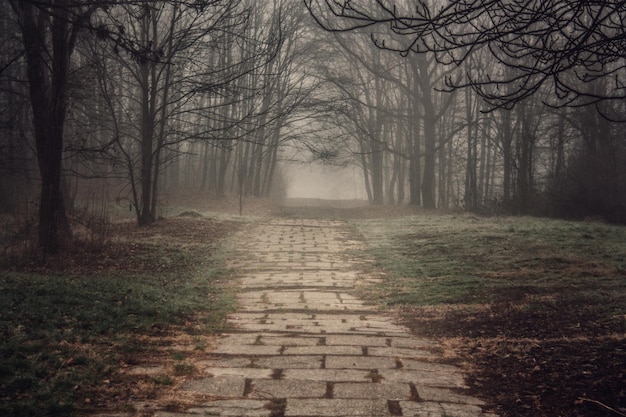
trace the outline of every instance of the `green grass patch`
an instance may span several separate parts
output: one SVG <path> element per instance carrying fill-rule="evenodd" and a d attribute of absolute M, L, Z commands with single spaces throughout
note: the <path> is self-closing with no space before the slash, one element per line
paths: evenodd
<path fill-rule="evenodd" d="M 387 305 L 404 304 L 419 306 L 423 305 L 488 303 L 498 299 L 531 295 L 554 295 L 561 299 L 584 297 L 596 303 L 607 301 L 616 314 L 625 312 L 626 279 L 626 231 L 624 227 L 593 223 L 584 223 L 532 218 L 480 218 L 462 215 L 422 215 L 399 218 L 354 221 L 355 225 L 366 239 L 377 264 L 387 274 L 383 283 L 368 290 L 369 297 L 376 302 Z"/>
<path fill-rule="evenodd" d="M 111 378 L 121 363 L 158 351 L 157 346 L 145 344 L 146 337 L 159 340 L 158 336 L 179 332 L 208 334 L 225 330 L 226 315 L 236 307 L 234 293 L 221 279 L 224 275 L 222 254 L 214 248 L 214 241 L 190 247 L 190 241 L 178 242 L 164 237 L 160 241 L 142 245 L 143 251 L 130 251 L 128 243 L 112 244 L 108 253 L 83 253 L 94 258 L 92 264 L 83 260 L 78 268 L 61 268 L 45 266 L 35 268 L 0 272 L 0 416 L 70 416 L 79 413 L 85 398 L 94 398 L 103 381 Z M 167 253 L 174 262 L 171 266 L 164 265 L 163 258 Z M 181 364 L 176 374 L 190 373 L 190 369 Z M 171 384 L 171 378 L 154 381 L 161 385 Z M 101 257 L 107 257 L 107 262 L 100 262 Z M 125 249 L 121 254 L 117 246 Z"/>
<path fill-rule="evenodd" d="M 625 339 L 626 329 L 626 227 L 595 223 L 573 222 L 532 218 L 481 218 L 465 215 L 423 215 L 402 218 L 354 221 L 355 225 L 366 239 L 370 249 L 366 255 L 375 260 L 376 269 L 383 271 L 381 283 L 364 288 L 363 293 L 372 302 L 386 307 L 396 306 L 406 325 L 419 335 L 445 341 L 442 347 L 448 360 L 464 368 L 471 391 L 490 404 L 487 410 L 504 417 L 544 417 L 565 415 L 575 417 L 608 416 L 607 408 L 625 411 L 624 373 L 616 370 L 626 369 Z"/>

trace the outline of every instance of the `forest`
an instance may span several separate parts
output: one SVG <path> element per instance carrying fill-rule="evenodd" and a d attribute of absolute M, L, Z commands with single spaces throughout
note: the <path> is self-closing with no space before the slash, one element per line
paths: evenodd
<path fill-rule="evenodd" d="M 0 212 L 28 217 L 37 225 L 39 246 L 46 253 L 58 252 L 73 226 L 90 211 L 111 203 L 132 213 L 138 225 L 153 224 L 172 200 L 184 193 L 218 199 L 229 195 L 283 199 L 289 179 L 283 164 L 293 161 L 358 167 L 371 205 L 408 205 L 430 209 L 460 209 L 483 214 L 516 214 L 626 222 L 626 99 L 624 50 L 626 7 L 625 2 L 499 1 L 404 1 L 269 0 L 143 0 L 0 0 Z"/>

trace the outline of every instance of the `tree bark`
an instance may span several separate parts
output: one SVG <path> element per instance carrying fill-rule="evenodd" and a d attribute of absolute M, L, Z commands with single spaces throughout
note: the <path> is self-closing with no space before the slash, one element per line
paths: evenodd
<path fill-rule="evenodd" d="M 419 73 L 414 56 L 410 62 L 410 66 L 412 78 L 411 98 L 410 102 L 412 118 L 409 130 L 410 134 L 409 143 L 410 160 L 409 165 L 409 178 L 410 194 L 409 199 L 411 205 L 417 206 L 421 206 L 421 122 L 420 107 L 421 99 L 420 94 Z"/>
<path fill-rule="evenodd" d="M 424 165 L 421 188 L 423 208 L 432 209 L 436 207 L 435 198 L 435 142 L 436 144 L 435 112 L 430 89 L 423 89 L 424 101 Z"/>
<path fill-rule="evenodd" d="M 39 209 L 39 246 L 45 254 L 59 252 L 62 236 L 69 236 L 70 230 L 62 194 L 61 182 L 64 135 L 64 127 L 67 105 L 67 89 L 70 59 L 75 40 L 68 10 L 64 1 L 57 1 L 58 8 L 53 17 L 43 9 L 24 2 L 12 1 L 11 4 L 18 17 L 26 57 L 30 99 L 32 108 L 37 158 L 41 180 L 41 189 Z M 50 36 L 51 52 L 48 48 L 48 36 Z"/>

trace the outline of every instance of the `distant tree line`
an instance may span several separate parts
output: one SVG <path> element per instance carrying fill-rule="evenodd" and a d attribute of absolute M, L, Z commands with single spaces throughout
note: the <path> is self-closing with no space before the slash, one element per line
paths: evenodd
<path fill-rule="evenodd" d="M 0 0 L 0 209 L 4 212 L 38 212 L 39 245 L 45 253 L 57 252 L 71 235 L 71 219 L 90 193 L 100 193 L 133 211 L 139 225 L 154 223 L 168 195 L 184 190 L 216 198 L 231 194 L 265 197 L 276 194 L 288 179 L 281 176 L 281 160 L 317 160 L 332 164 L 360 166 L 367 195 L 372 204 L 409 204 L 430 209 L 461 207 L 474 212 L 532 214 L 578 217 L 599 216 L 612 221 L 626 222 L 625 66 L 623 58 L 625 2 L 550 1 L 404 1 L 274 0 L 265 3 L 248 0 L 97 0 Z"/>
<path fill-rule="evenodd" d="M 38 200 L 39 245 L 47 253 L 57 252 L 71 232 L 67 214 L 82 203 L 88 178 L 112 198 L 134 210 L 139 225 L 154 223 L 162 197 L 177 189 L 195 187 L 207 195 L 221 196 L 228 192 L 268 196 L 279 176 L 279 145 L 293 137 L 291 126 L 316 112 L 314 104 L 303 114 L 302 104 L 316 88 L 316 83 L 304 83 L 303 54 L 310 40 L 301 35 L 306 10 L 287 0 L 256 2 L 247 0 L 155 1 L 1 0 L 2 54 L 0 65 L 2 136 L 0 144 L 3 174 L 0 184 L 3 211 L 21 210 L 25 201 Z"/>
<path fill-rule="evenodd" d="M 626 8 L 624 1 L 599 2 L 550 0 L 508 1 L 390 1 L 376 0 L 361 2 L 330 0 L 305 0 L 305 5 L 318 24 L 335 38 L 336 54 L 357 70 L 346 80 L 346 71 L 333 73 L 338 95 L 347 103 L 346 117 L 360 134 L 355 152 L 360 155 L 373 202 L 404 201 L 407 188 L 410 202 L 429 208 L 459 205 L 473 211 L 570 216 L 600 216 L 613 221 L 626 222 L 626 145 L 623 132 L 626 120 L 626 62 L 623 54 Z"/>

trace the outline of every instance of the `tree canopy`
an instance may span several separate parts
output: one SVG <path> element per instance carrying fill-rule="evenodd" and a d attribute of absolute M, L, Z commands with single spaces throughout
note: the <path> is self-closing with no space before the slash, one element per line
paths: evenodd
<path fill-rule="evenodd" d="M 493 107 L 509 107 L 533 94 L 543 87 L 549 87 L 553 92 L 546 101 L 553 106 L 577 106 L 595 104 L 606 117 L 620 118 L 610 107 L 626 99 L 626 63 L 624 56 L 626 41 L 626 1 L 552 0 L 455 0 L 443 2 L 374 0 L 370 2 L 353 2 L 349 0 L 305 0 L 305 5 L 319 24 L 329 31 L 368 30 L 377 46 L 404 54 L 415 53 L 433 53 L 440 63 L 455 65 L 471 61 L 479 54 L 487 54 L 489 65 L 464 67 L 464 78 L 447 78 L 447 87 L 472 87 Z"/>

